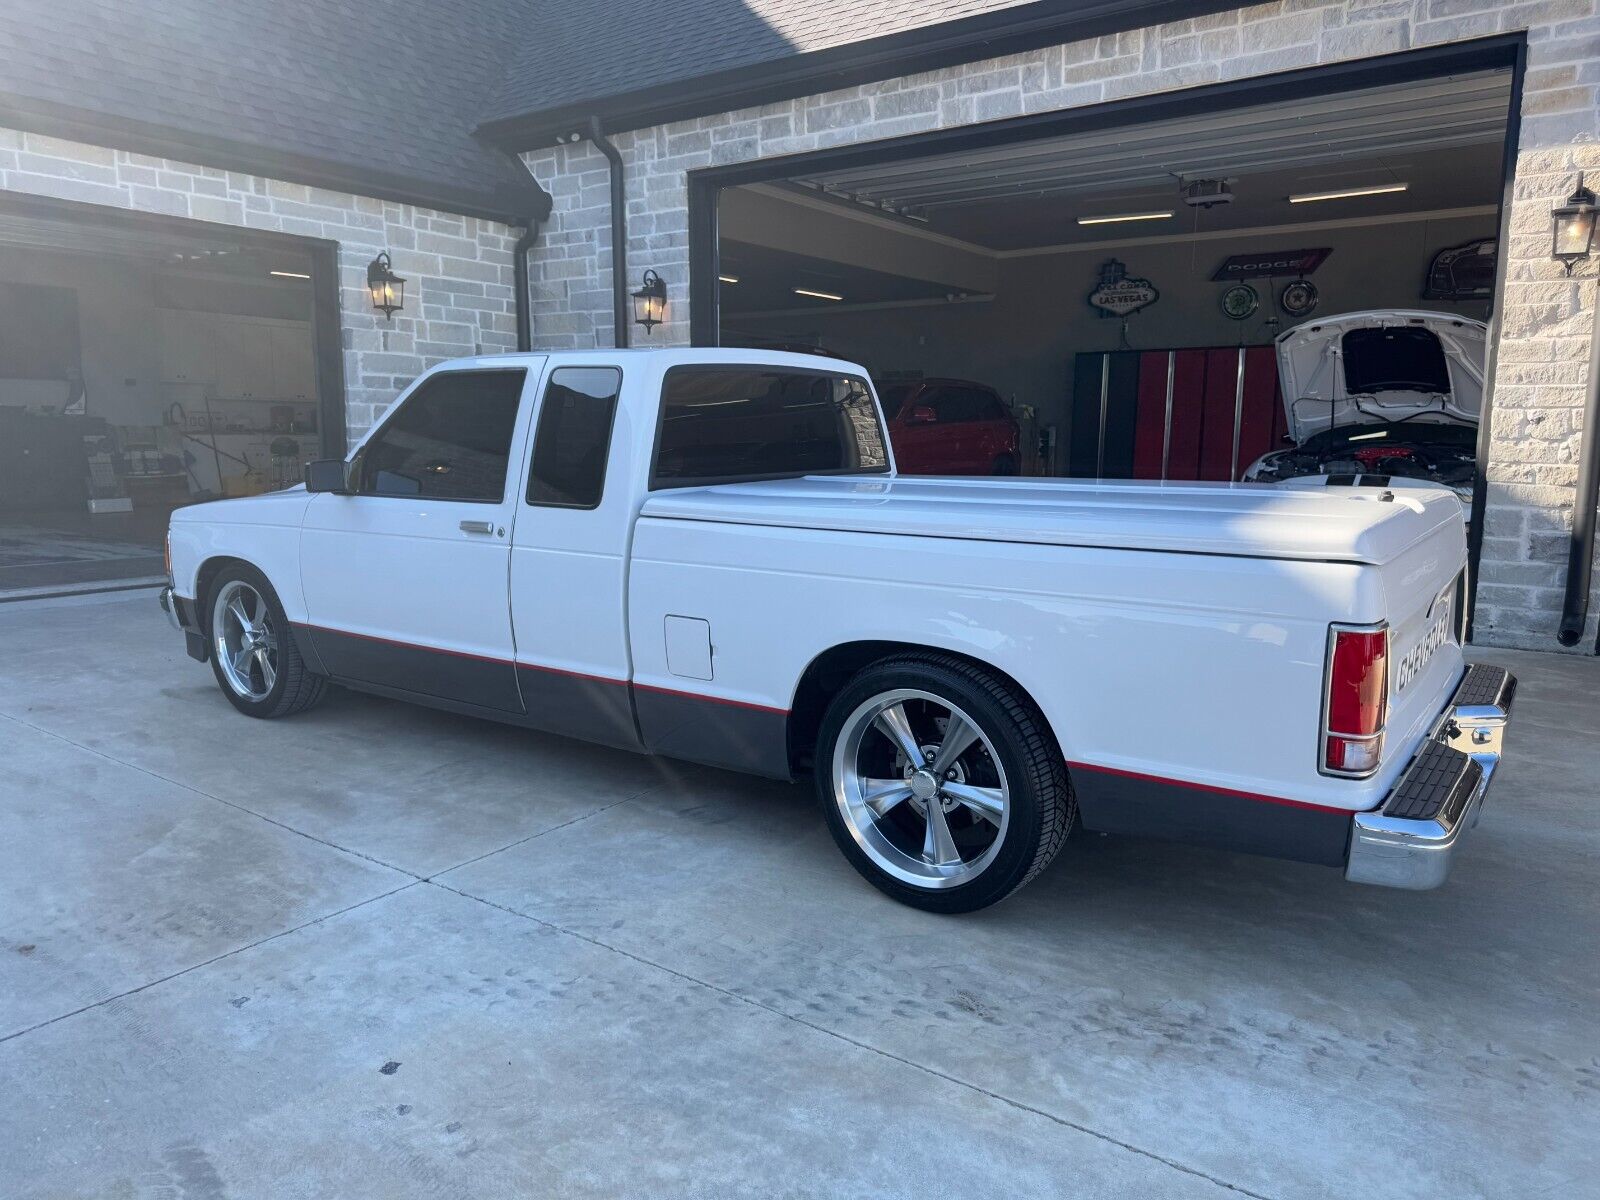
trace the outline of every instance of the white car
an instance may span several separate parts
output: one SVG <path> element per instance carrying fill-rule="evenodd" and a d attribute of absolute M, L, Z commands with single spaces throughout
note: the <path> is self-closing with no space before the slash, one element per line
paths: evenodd
<path fill-rule="evenodd" d="M 1447 493 L 1351 488 L 1330 496 L 1254 486 L 899 477 L 866 371 L 848 362 L 776 352 L 695 349 L 521 354 L 448 362 L 419 377 L 346 460 L 310 464 L 306 487 L 178 509 L 169 530 L 172 584 L 162 601 L 235 708 L 254 717 L 281 717 L 311 706 L 331 683 L 609 744 L 785 779 L 814 776 L 828 827 L 855 868 L 889 895 L 927 909 L 965 912 L 1000 900 L 1045 867 L 1072 829 L 1157 836 L 1339 867 L 1352 880 L 1415 888 L 1438 884 L 1496 769 L 1515 682 L 1500 668 L 1464 665 L 1459 636 L 1466 547 L 1458 504 Z"/>
<path fill-rule="evenodd" d="M 1289 447 L 1267 453 L 1245 469 L 1244 480 L 1308 487 L 1361 485 L 1405 488 L 1443 486 L 1456 494 L 1465 509 L 1471 509 L 1484 384 L 1487 327 L 1483 322 L 1446 313 L 1417 310 L 1373 310 L 1332 316 L 1298 325 L 1275 340 Z"/>

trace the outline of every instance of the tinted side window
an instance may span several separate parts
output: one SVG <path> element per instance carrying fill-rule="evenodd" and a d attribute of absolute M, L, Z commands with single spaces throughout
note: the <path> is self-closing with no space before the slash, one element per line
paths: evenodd
<path fill-rule="evenodd" d="M 529 504 L 584 508 L 596 508 L 602 497 L 614 417 L 622 378 L 621 370 L 598 367 L 565 367 L 554 370 L 546 389 L 537 426 L 527 497 Z"/>
<path fill-rule="evenodd" d="M 983 389 L 975 389 L 974 394 L 977 413 L 975 419 L 987 421 L 1005 419 L 1009 414 L 1004 403 L 997 393 Z"/>
<path fill-rule="evenodd" d="M 449 372 L 431 378 L 412 394 L 362 452 L 360 492 L 364 494 L 498 502 L 503 496 L 510 448 L 525 372 L 518 370 L 472 372 Z"/>
<path fill-rule="evenodd" d="M 887 470 L 887 456 L 881 423 L 868 386 L 862 379 L 817 370 L 710 365 L 672 368 L 663 385 L 661 424 L 651 486 L 689 486 L 730 480 Z"/>
<path fill-rule="evenodd" d="M 952 385 L 937 389 L 937 398 L 932 402 L 938 410 L 940 422 L 964 422 L 993 420 L 1000 416 L 999 401 L 993 394 L 982 388 Z"/>

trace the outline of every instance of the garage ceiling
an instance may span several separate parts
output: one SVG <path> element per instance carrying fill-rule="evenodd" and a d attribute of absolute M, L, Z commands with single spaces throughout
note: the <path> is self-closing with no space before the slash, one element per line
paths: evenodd
<path fill-rule="evenodd" d="M 1206 213 L 1211 229 L 1311 218 L 1306 208 L 1286 205 L 1288 192 L 1394 180 L 1411 183 L 1411 192 L 1367 200 L 1365 206 L 1317 205 L 1317 218 L 1492 203 L 1498 192 L 1498 158 L 1509 104 L 1510 74 L 1497 70 L 1155 123 L 981 149 L 796 178 L 795 184 L 848 202 L 914 218 L 937 232 L 999 250 L 1097 240 L 1134 231 L 1130 226 L 1078 226 L 1075 218 L 1154 206 L 1188 216 L 1177 193 L 1181 179 L 1222 178 L 1233 180 L 1235 203 Z M 1179 232 L 1174 222 L 1148 224 L 1138 233 Z"/>
<path fill-rule="evenodd" d="M 125 229 L 93 222 L 0 212 L 0 248 L 13 247 L 163 264 L 175 269 L 235 270 L 258 276 L 263 270 L 311 271 L 309 255 L 245 245 L 227 237 L 209 235 L 204 224 L 196 221 L 194 233 L 146 229 Z"/>

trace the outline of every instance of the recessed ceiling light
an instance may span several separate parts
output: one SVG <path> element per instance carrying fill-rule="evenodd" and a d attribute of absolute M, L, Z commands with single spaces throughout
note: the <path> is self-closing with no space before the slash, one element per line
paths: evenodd
<path fill-rule="evenodd" d="M 821 291 L 802 288 L 792 288 L 794 294 L 808 297 L 832 301 L 841 301 L 845 298 L 841 295 Z"/>
<path fill-rule="evenodd" d="M 740 281 L 739 277 L 731 275 L 719 275 L 718 278 L 721 283 L 728 284 L 738 284 Z"/>
<path fill-rule="evenodd" d="M 1295 194 L 1288 197 L 1289 203 L 1301 203 L 1352 198 L 1394 193 L 1406 192 L 1410 186 L 1406 183 L 1394 183 L 1322 192 Z"/>
<path fill-rule="evenodd" d="M 277 270 L 271 270 L 269 274 L 276 277 L 306 280 L 311 279 L 311 274 L 305 273 Z"/>
<path fill-rule="evenodd" d="M 1175 215 L 1171 210 L 1083 217 L 1077 218 L 1077 224 L 1085 226 L 1124 222 L 1145 221 L 1149 220 L 1168 219 Z"/>

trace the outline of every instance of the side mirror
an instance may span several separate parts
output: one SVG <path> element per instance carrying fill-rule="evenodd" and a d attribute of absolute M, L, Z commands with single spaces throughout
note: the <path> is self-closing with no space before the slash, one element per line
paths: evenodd
<path fill-rule="evenodd" d="M 937 412 L 933 407 L 926 405 L 915 405 L 906 413 L 905 424 L 923 424 L 936 423 L 938 418 Z"/>
<path fill-rule="evenodd" d="M 306 490 L 312 493 L 325 493 L 348 494 L 349 490 L 348 484 L 347 463 L 341 459 L 335 460 L 320 460 L 307 463 L 304 475 Z"/>

